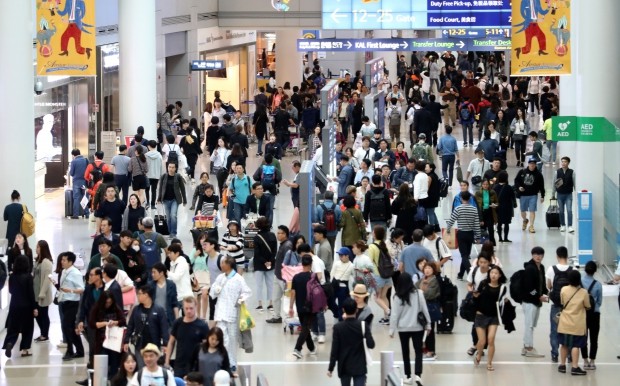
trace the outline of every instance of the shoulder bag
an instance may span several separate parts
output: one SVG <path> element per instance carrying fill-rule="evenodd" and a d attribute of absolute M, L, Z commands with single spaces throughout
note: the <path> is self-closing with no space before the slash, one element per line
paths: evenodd
<path fill-rule="evenodd" d="M 372 355 L 369 348 L 368 349 L 365 334 L 365 326 L 366 322 L 362 320 L 360 321 L 361 325 L 363 340 L 363 345 L 365 354 L 366 364 L 367 366 L 372 364 L 373 362 Z"/>
<path fill-rule="evenodd" d="M 566 304 L 562 305 L 561 310 L 556 313 L 553 317 L 553 319 L 557 326 L 558 324 L 559 326 L 559 322 L 561 315 L 562 311 L 565 309 L 572 299 L 579 291 L 582 288 L 578 288 L 568 301 L 567 300 Z"/>

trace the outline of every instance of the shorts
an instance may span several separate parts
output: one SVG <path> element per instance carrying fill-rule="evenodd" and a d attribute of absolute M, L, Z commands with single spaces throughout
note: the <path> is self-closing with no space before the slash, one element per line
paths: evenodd
<path fill-rule="evenodd" d="M 474 327 L 477 328 L 486 328 L 491 325 L 500 325 L 498 317 L 494 316 L 489 316 L 479 313 L 477 313 L 475 317 L 474 323 Z"/>
<path fill-rule="evenodd" d="M 536 195 L 532 195 L 528 196 L 521 196 L 520 199 L 520 208 L 521 212 L 536 212 L 537 210 L 537 202 L 538 196 Z"/>
<path fill-rule="evenodd" d="M 570 348 L 581 348 L 586 346 L 587 341 L 586 336 L 579 336 L 568 334 L 558 333 L 558 343 L 563 346 Z"/>
<path fill-rule="evenodd" d="M 148 188 L 147 183 L 147 179 L 145 175 L 137 175 L 139 176 L 134 176 L 132 180 L 132 188 L 135 192 L 136 191 Z"/>
<path fill-rule="evenodd" d="M 373 277 L 376 283 L 376 288 L 379 289 L 387 286 L 391 286 L 393 285 L 392 278 L 383 278 L 379 275 L 377 275 L 373 274 Z"/>

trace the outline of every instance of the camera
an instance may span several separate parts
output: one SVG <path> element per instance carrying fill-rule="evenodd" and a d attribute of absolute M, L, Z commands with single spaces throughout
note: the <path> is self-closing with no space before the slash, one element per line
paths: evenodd
<path fill-rule="evenodd" d="M 36 80 L 34 84 L 34 91 L 36 95 L 41 95 L 43 92 L 43 82 L 39 80 Z"/>

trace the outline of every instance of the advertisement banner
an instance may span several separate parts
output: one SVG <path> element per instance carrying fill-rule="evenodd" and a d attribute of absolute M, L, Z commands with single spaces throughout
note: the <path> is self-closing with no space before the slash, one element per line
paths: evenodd
<path fill-rule="evenodd" d="M 36 20 L 37 60 L 37 76 L 57 75 L 72 76 L 96 76 L 96 55 L 95 0 L 37 0 Z"/>
<path fill-rule="evenodd" d="M 571 54 L 570 33 L 571 27 L 570 8 L 571 2 L 562 0 L 552 2 L 544 0 L 512 0 L 512 44 L 513 54 L 511 64 L 511 76 L 560 75 L 567 75 L 571 73 Z"/>

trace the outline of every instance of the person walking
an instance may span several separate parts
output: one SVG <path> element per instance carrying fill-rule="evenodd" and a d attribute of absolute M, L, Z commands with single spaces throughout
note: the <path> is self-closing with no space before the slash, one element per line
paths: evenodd
<path fill-rule="evenodd" d="M 586 275 L 582 277 L 581 282 L 582 288 L 587 289 L 589 295 L 594 302 L 586 314 L 586 322 L 587 332 L 590 342 L 590 348 L 589 352 L 587 343 L 581 347 L 581 354 L 584 360 L 584 370 L 596 370 L 595 362 L 598 350 L 598 338 L 600 330 L 600 314 L 603 298 L 603 291 L 602 284 L 593 278 L 597 270 L 597 264 L 593 261 L 588 261 L 585 266 L 585 271 Z"/>
<path fill-rule="evenodd" d="M 540 358 L 545 356 L 538 353 L 534 346 L 534 330 L 537 325 L 538 320 L 542 303 L 549 301 L 548 292 L 544 279 L 545 275 L 545 269 L 542 263 L 545 252 L 542 247 L 537 246 L 531 249 L 531 261 L 524 263 L 523 286 L 523 299 L 522 303 L 524 314 L 524 330 L 523 347 L 520 354 L 525 357 Z"/>
<path fill-rule="evenodd" d="M 316 348 L 310 332 L 316 318 L 316 314 L 311 312 L 312 310 L 307 307 L 307 283 L 312 279 L 312 256 L 309 254 L 304 254 L 301 259 L 302 267 L 302 271 L 294 276 L 292 282 L 292 286 L 290 292 L 290 298 L 289 317 L 293 317 L 295 313 L 294 306 L 296 306 L 302 330 L 297 340 L 293 354 L 297 359 L 302 357 L 301 350 L 305 342 L 311 355 L 316 355 Z"/>
<path fill-rule="evenodd" d="M 177 222 L 178 206 L 187 204 L 184 178 L 181 175 L 177 173 L 177 165 L 174 163 L 167 163 L 167 172 L 162 175 L 159 181 L 159 192 L 157 202 L 164 205 L 170 234 L 170 238 L 176 238 L 177 232 Z"/>
<path fill-rule="evenodd" d="M 12 247 L 15 240 L 16 235 L 20 232 L 21 228 L 21 222 L 23 215 L 24 207 L 19 202 L 21 198 L 20 194 L 17 190 L 13 190 L 11 194 L 11 203 L 6 206 L 4 210 L 4 221 L 7 221 L 6 237 L 8 241 L 8 246 Z"/>
<path fill-rule="evenodd" d="M 561 167 L 556 171 L 553 182 L 553 196 L 556 197 L 560 212 L 560 232 L 565 232 L 567 229 L 569 233 L 573 233 L 576 231 L 573 227 L 573 212 L 572 208 L 573 198 L 573 193 L 575 189 L 575 174 L 574 170 L 569 168 L 571 160 L 569 157 L 565 156 L 561 158 Z M 567 212 L 566 217 L 565 216 L 565 211 Z"/>
<path fill-rule="evenodd" d="M 146 197 L 145 208 L 151 207 L 152 209 L 156 210 L 156 196 L 159 179 L 162 174 L 162 161 L 163 159 L 161 153 L 157 149 L 157 142 L 151 139 L 148 143 L 148 151 L 145 155 L 147 160 L 147 177 L 149 182 L 150 192 L 150 198 L 148 190 L 146 193 Z"/>
<path fill-rule="evenodd" d="M 544 178 L 542 174 L 536 166 L 537 162 L 535 159 L 530 159 L 526 168 L 520 170 L 514 180 L 514 185 L 517 189 L 519 193 L 520 202 L 519 206 L 521 211 L 522 225 L 522 230 L 526 230 L 529 223 L 529 233 L 535 233 L 534 223 L 536 216 L 538 195 L 540 192 L 540 203 L 544 202 L 545 191 L 544 182 Z M 526 217 L 529 211 L 529 219 Z"/>
<path fill-rule="evenodd" d="M 479 217 L 477 208 L 470 204 L 471 195 L 469 191 L 460 192 L 461 196 L 461 204 L 453 210 L 451 216 L 446 225 L 446 231 L 449 235 L 454 223 L 458 223 L 459 228 L 456 236 L 458 241 L 458 246 L 461 257 L 461 263 L 459 272 L 457 276 L 459 280 L 463 280 L 463 275 L 470 269 L 471 265 L 470 260 L 469 262 L 472 246 L 475 241 L 480 239 L 481 234 L 480 229 Z"/>
<path fill-rule="evenodd" d="M 254 271 L 257 287 L 258 306 L 255 309 L 260 312 L 264 311 L 263 304 L 263 288 L 266 287 L 268 307 L 266 307 L 269 312 L 274 311 L 273 304 L 273 287 L 274 277 L 275 259 L 277 248 L 277 241 L 276 237 L 270 230 L 269 220 L 265 217 L 260 217 L 256 220 L 255 225 L 259 232 L 255 235 L 253 240 L 254 244 Z"/>
<path fill-rule="evenodd" d="M 192 127 L 189 126 L 185 135 L 180 141 L 179 145 L 183 151 L 183 154 L 186 156 L 188 165 L 188 174 L 190 178 L 192 183 L 194 183 L 195 172 L 195 168 L 198 158 L 202 153 L 202 151 L 199 138 Z"/>
<path fill-rule="evenodd" d="M 119 153 L 113 157 L 110 163 L 114 168 L 114 184 L 122 194 L 121 198 L 123 202 L 127 203 L 128 197 L 128 192 L 130 184 L 130 173 L 128 168 L 132 159 L 126 155 L 128 150 L 126 145 L 119 145 Z M 78 159 L 75 156 L 72 164 Z M 87 161 L 84 167 L 88 165 Z"/>
<path fill-rule="evenodd" d="M 71 151 L 72 159 L 70 166 L 69 174 L 72 178 L 73 208 L 72 214 L 74 219 L 79 218 L 81 211 L 81 201 L 86 191 L 87 185 L 85 177 L 85 171 L 89 164 L 88 160 L 82 156 L 80 150 L 76 148 Z M 88 218 L 88 205 L 84 210 L 84 216 Z M 11 239 L 9 239 L 9 246 L 11 242 Z M 126 172 L 126 163 L 124 168 Z"/>
<path fill-rule="evenodd" d="M 37 242 L 36 251 L 37 259 L 35 263 L 33 284 L 34 286 L 34 292 L 37 304 L 36 306 L 37 310 L 36 320 L 40 330 L 40 336 L 33 341 L 40 343 L 49 341 L 49 333 L 50 321 L 48 311 L 53 299 L 52 292 L 52 283 L 51 278 L 53 267 L 53 259 L 47 241 L 41 240 Z"/>
<path fill-rule="evenodd" d="M 498 198 L 496 192 L 491 188 L 488 180 L 484 179 L 481 183 L 481 189 L 475 193 L 475 198 L 479 209 L 480 207 L 481 217 L 481 227 L 487 231 L 488 237 L 494 246 L 496 245 L 494 230 L 494 224 L 497 223 L 497 216 Z"/>
<path fill-rule="evenodd" d="M 508 239 L 508 236 L 510 224 L 514 215 L 514 210 L 517 204 L 513 188 L 508 183 L 508 173 L 505 171 L 500 171 L 497 176 L 496 182 L 493 187 L 494 190 L 497 196 L 497 203 L 498 205 L 496 209 L 497 217 L 497 228 L 499 240 L 500 243 L 511 243 L 512 241 Z"/>
<path fill-rule="evenodd" d="M 435 360 L 437 356 L 436 354 L 435 339 L 435 325 L 441 318 L 440 287 L 437 277 L 441 272 L 438 264 L 434 262 L 425 262 L 422 269 L 422 273 L 423 275 L 420 280 L 415 283 L 416 288 L 422 291 L 429 311 L 431 327 L 425 342 L 426 351 L 423 355 L 423 360 Z"/>
<path fill-rule="evenodd" d="M 84 291 L 84 281 L 81 273 L 74 265 L 77 256 L 72 252 L 66 252 L 60 255 L 61 265 L 63 269 L 59 284 L 59 293 L 58 301 L 62 317 L 61 324 L 63 335 L 66 339 L 67 349 L 62 359 L 65 361 L 84 357 L 84 348 L 81 340 L 81 336 L 76 333 L 76 325 L 77 313 L 80 301 L 80 296 Z"/>
<path fill-rule="evenodd" d="M 37 318 L 38 312 L 34 291 L 33 278 L 29 270 L 28 258 L 21 254 L 15 261 L 13 269 L 9 279 L 9 291 L 11 297 L 7 319 L 7 331 L 2 349 L 4 349 L 7 357 L 11 358 L 13 348 L 20 333 L 22 336 L 20 347 L 22 357 L 32 356 L 30 349 L 31 347 L 34 324 L 33 316 Z"/>
<path fill-rule="evenodd" d="M 398 333 L 403 357 L 405 378 L 404 384 L 413 384 L 410 356 L 410 350 L 409 341 L 412 340 L 415 354 L 415 365 L 414 372 L 416 385 L 422 385 L 423 357 L 422 351 L 424 331 L 430 332 L 431 328 L 431 319 L 424 296 L 422 291 L 416 290 L 411 275 L 403 271 L 396 285 L 392 301 L 392 313 L 389 326 L 389 334 L 392 339 L 396 331 Z"/>
<path fill-rule="evenodd" d="M 327 375 L 331 378 L 337 361 L 338 367 L 338 377 L 340 378 L 342 386 L 364 386 L 366 383 L 367 368 L 369 364 L 366 359 L 365 350 L 375 348 L 375 343 L 370 329 L 365 327 L 365 322 L 361 321 L 356 318 L 357 307 L 353 299 L 349 298 L 344 301 L 342 308 L 344 313 L 343 317 L 343 321 L 337 323 L 334 327 L 333 338 Z"/>
<path fill-rule="evenodd" d="M 515 150 L 515 154 L 517 161 L 516 167 L 523 167 L 525 156 L 525 151 L 526 145 L 527 135 L 530 131 L 530 126 L 526 116 L 525 112 L 521 107 L 515 111 L 517 111 L 517 115 L 512 121 L 510 125 L 510 130 L 512 138 L 512 142 L 514 146 Z"/>

